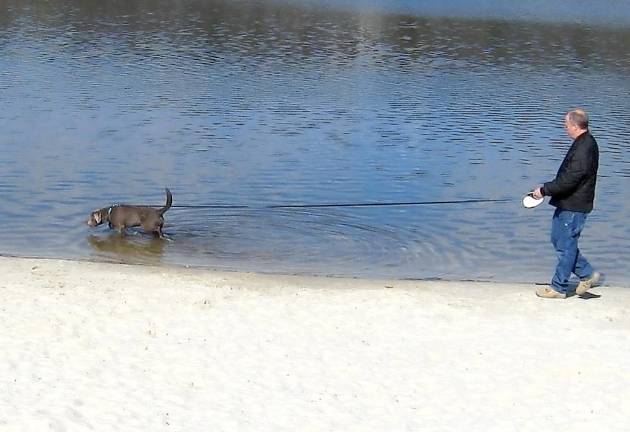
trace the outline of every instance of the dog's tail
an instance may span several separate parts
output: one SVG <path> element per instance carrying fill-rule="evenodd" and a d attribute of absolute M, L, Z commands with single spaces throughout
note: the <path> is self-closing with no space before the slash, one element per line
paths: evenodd
<path fill-rule="evenodd" d="M 171 207 L 172 203 L 172 195 L 169 189 L 167 188 L 165 188 L 166 194 L 167 197 L 165 206 L 158 210 L 159 215 L 161 216 Z"/>

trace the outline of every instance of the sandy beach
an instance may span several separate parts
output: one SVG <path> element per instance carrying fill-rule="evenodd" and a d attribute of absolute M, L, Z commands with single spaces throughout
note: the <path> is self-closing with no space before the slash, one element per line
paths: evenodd
<path fill-rule="evenodd" d="M 55 260 L 0 258 L 0 345 L 0 431 L 556 431 L 630 431 L 630 288 L 607 286 L 593 289 L 591 299 L 542 300 L 534 296 L 535 285 L 462 282 L 430 282 L 372 280 L 224 273 L 196 269 L 138 266 Z"/>

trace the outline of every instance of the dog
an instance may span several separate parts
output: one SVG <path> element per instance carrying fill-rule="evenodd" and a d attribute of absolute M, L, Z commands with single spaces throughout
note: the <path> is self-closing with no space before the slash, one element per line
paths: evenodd
<path fill-rule="evenodd" d="M 147 232 L 151 232 L 160 238 L 164 238 L 163 229 L 164 220 L 163 215 L 172 205 L 172 195 L 169 189 L 166 187 L 166 202 L 164 207 L 158 209 L 147 206 L 138 206 L 114 204 L 114 205 L 96 210 L 91 213 L 87 222 L 90 227 L 94 227 L 102 224 L 107 221 L 110 228 L 116 230 L 122 235 L 126 233 L 126 228 L 131 227 L 140 226 Z"/>

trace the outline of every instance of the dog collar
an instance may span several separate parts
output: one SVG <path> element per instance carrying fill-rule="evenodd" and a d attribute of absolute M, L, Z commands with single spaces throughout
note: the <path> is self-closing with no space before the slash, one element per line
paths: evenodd
<path fill-rule="evenodd" d="M 112 211 L 114 208 L 119 206 L 119 204 L 115 204 L 111 206 L 110 206 L 108 210 L 108 217 L 110 216 Z"/>

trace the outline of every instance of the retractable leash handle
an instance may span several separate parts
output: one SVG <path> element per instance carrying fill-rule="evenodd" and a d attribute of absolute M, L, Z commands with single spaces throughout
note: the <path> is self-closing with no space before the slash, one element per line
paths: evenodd
<path fill-rule="evenodd" d="M 522 202 L 523 206 L 526 208 L 532 208 L 536 207 L 541 204 L 544 200 L 544 197 L 538 199 L 534 198 L 533 194 L 533 190 L 523 197 Z"/>

